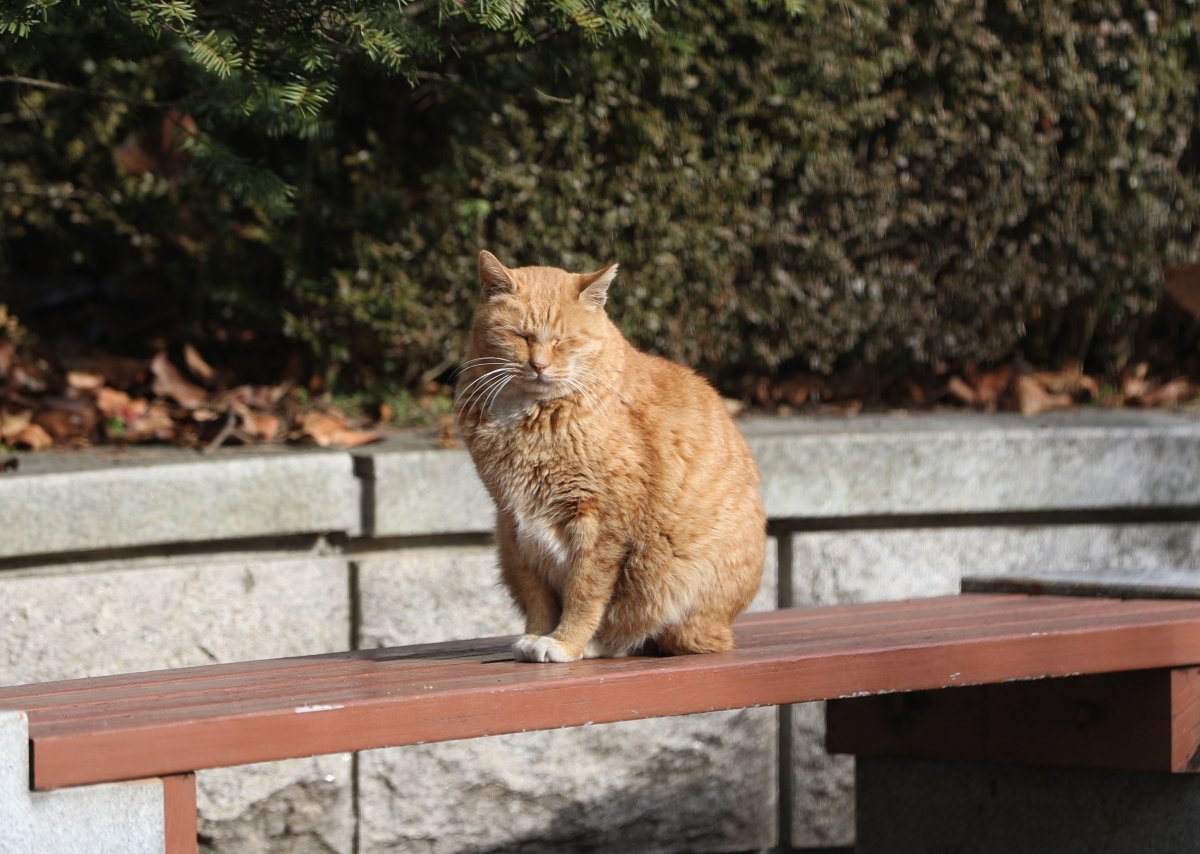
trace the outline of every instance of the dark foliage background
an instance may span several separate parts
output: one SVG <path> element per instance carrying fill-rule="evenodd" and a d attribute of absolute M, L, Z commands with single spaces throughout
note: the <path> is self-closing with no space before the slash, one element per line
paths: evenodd
<path fill-rule="evenodd" d="M 56 81 L 94 94 L 0 83 L 0 299 L 45 336 L 67 331 L 93 345 L 148 348 L 165 337 L 262 348 L 264 371 L 299 347 L 333 380 L 347 387 L 396 388 L 452 369 L 473 306 L 475 253 L 486 246 L 508 263 L 547 263 L 586 270 L 619 260 L 623 270 L 610 310 L 636 343 L 723 377 L 857 368 L 883 375 L 1018 358 L 1049 367 L 1078 359 L 1100 371 L 1120 370 L 1161 329 L 1161 268 L 1194 257 L 1197 245 L 1197 84 L 1200 79 L 1200 13 L 1194 5 L 1000 0 L 813 0 L 802 10 L 745 2 L 704 2 L 641 9 L 638 25 L 577 26 L 553 3 L 516 27 L 472 17 L 426 18 L 403 62 L 373 59 L 350 29 L 330 31 L 344 43 L 312 74 L 303 59 L 321 41 L 301 24 L 260 36 L 287 49 L 222 74 L 199 53 L 164 49 L 164 34 L 133 26 L 120 5 L 57 7 L 24 38 L 3 37 L 0 73 Z M 214 20 L 213 50 L 251 57 L 234 15 Z M 306 95 L 283 91 L 305 74 Z"/>

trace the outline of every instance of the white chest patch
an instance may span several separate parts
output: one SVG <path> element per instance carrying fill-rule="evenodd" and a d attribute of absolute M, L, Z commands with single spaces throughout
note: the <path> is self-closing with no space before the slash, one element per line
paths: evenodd
<path fill-rule="evenodd" d="M 542 516 L 518 512 L 516 515 L 518 543 L 527 560 L 543 569 L 552 581 L 568 568 L 570 556 L 570 548 L 567 540 L 554 522 Z"/>

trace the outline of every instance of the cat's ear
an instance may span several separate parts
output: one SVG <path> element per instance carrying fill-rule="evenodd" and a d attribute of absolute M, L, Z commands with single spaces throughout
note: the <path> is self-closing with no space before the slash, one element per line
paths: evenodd
<path fill-rule="evenodd" d="M 608 289 L 617 274 L 619 265 L 614 263 L 608 267 L 596 272 L 581 276 L 579 282 L 580 301 L 593 309 L 602 309 L 606 302 Z"/>
<path fill-rule="evenodd" d="M 482 299 L 486 300 L 500 293 L 511 293 L 515 291 L 516 284 L 509 272 L 494 255 L 484 249 L 479 255 L 478 264 Z"/>

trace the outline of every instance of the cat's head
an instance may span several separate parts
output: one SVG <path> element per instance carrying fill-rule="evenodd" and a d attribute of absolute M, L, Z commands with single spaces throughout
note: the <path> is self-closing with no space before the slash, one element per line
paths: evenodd
<path fill-rule="evenodd" d="M 506 268 L 495 256 L 484 250 L 479 257 L 480 299 L 473 330 L 473 349 L 478 369 L 497 372 L 492 376 L 509 378 L 514 388 L 541 400 L 585 393 L 596 385 L 599 358 L 618 333 L 604 312 L 607 292 L 618 270 L 616 263 L 594 273 L 578 274 L 551 267 Z"/>

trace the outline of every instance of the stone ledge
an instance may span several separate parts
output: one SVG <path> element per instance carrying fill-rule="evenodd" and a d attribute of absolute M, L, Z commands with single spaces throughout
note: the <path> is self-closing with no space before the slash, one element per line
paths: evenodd
<path fill-rule="evenodd" d="M 744 428 L 764 476 L 764 495 L 770 518 L 831 518 L 853 516 L 923 515 L 1197 507 L 1200 503 L 1200 419 L 1161 412 L 1081 411 L 1028 418 L 1017 415 L 942 415 L 862 417 L 849 421 L 750 421 Z"/>
<path fill-rule="evenodd" d="M 361 487 L 348 454 L 335 452 L 237 453 L 201 458 L 188 451 L 159 452 L 152 454 L 21 454 L 19 471 L 0 475 L 0 557 L 9 557 L 309 533 L 344 532 L 354 536 L 361 532 Z"/>
<path fill-rule="evenodd" d="M 747 419 L 740 424 L 763 473 L 766 510 L 771 519 L 822 519 L 863 516 L 1005 513 L 1116 509 L 1158 509 L 1200 506 L 1200 419 L 1158 412 L 1092 412 L 1087 410 L 1030 418 L 1017 415 L 906 415 L 864 416 L 852 419 Z M 374 506 L 371 532 L 376 536 L 408 536 L 437 533 L 480 533 L 492 530 L 493 509 L 465 451 L 419 449 L 408 439 L 356 451 L 360 469 L 370 480 Z"/>
<path fill-rule="evenodd" d="M 21 469 L 0 476 L 0 558 L 310 533 L 343 532 L 351 536 L 398 537 L 488 533 L 493 526 L 493 509 L 465 450 L 439 450 L 421 433 L 411 432 L 354 452 L 265 450 L 220 453 L 208 458 L 176 450 L 21 455 Z M 1200 419 L 1161 412 L 1098 411 L 1025 418 L 1017 415 L 896 415 L 835 419 L 748 419 L 741 424 L 764 475 L 764 499 L 771 519 L 826 519 L 842 517 L 1188 508 L 1200 508 Z"/>

